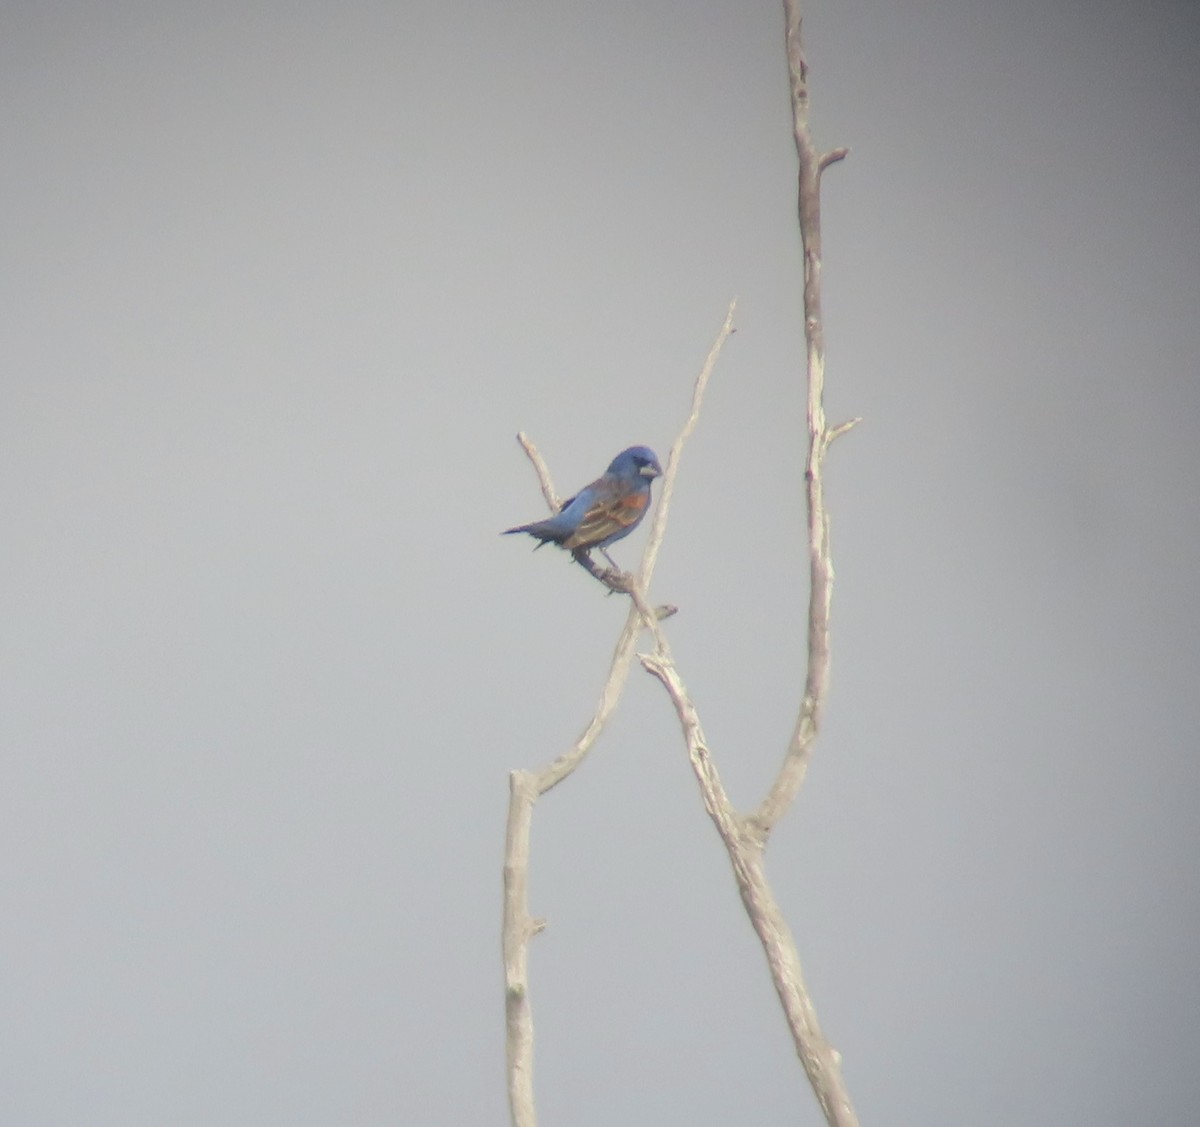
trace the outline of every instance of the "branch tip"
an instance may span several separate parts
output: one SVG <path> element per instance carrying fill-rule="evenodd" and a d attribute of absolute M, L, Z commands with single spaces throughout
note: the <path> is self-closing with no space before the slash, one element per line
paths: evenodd
<path fill-rule="evenodd" d="M 838 147 L 827 152 L 821 155 L 818 161 L 818 171 L 823 172 L 830 166 L 844 159 L 849 155 L 850 149 L 847 147 Z"/>
<path fill-rule="evenodd" d="M 547 466 L 535 444 L 524 431 L 518 431 L 516 438 L 532 465 L 538 478 L 540 487 L 551 513 L 558 513 L 560 506 L 560 499 L 556 492 Z"/>
<path fill-rule="evenodd" d="M 832 444 L 833 441 L 845 434 L 863 421 L 861 417 L 854 417 L 839 424 L 828 430 L 826 436 L 826 447 Z"/>

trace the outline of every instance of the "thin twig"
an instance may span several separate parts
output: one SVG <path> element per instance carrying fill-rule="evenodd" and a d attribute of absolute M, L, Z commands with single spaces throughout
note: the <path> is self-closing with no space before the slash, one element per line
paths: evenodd
<path fill-rule="evenodd" d="M 862 417 L 853 417 L 827 430 L 825 443 L 826 447 L 830 446 L 835 440 L 843 435 L 862 422 Z"/>
<path fill-rule="evenodd" d="M 849 154 L 850 150 L 846 147 L 840 147 L 829 151 L 821 155 L 818 162 L 818 171 L 823 172 L 831 165 L 846 158 Z"/>
<path fill-rule="evenodd" d="M 735 298 L 728 307 L 725 319 L 708 353 L 695 382 L 689 415 L 669 451 L 658 502 L 651 524 L 646 547 L 638 574 L 638 581 L 643 590 L 648 588 L 665 534 L 667 521 L 684 446 L 697 425 L 705 392 L 720 353 L 726 341 L 735 332 L 734 317 L 737 302 Z"/>
<path fill-rule="evenodd" d="M 532 440 L 523 431 L 518 433 L 516 437 L 530 460 L 538 477 L 541 490 L 549 508 L 552 514 L 559 513 L 561 506 L 561 500 L 555 491 L 548 467 Z"/>

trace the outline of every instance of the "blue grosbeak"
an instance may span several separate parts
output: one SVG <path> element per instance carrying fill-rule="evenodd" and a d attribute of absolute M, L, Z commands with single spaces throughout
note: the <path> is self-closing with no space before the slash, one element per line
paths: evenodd
<path fill-rule="evenodd" d="M 603 475 L 563 502 L 558 513 L 546 519 L 508 529 L 502 534 L 527 533 L 541 541 L 536 547 L 552 542 L 571 552 L 586 568 L 587 552 L 596 547 L 607 557 L 606 547 L 629 534 L 642 520 L 649 507 L 652 480 L 663 472 L 653 451 L 644 446 L 634 446 L 623 451 L 615 457 Z"/>

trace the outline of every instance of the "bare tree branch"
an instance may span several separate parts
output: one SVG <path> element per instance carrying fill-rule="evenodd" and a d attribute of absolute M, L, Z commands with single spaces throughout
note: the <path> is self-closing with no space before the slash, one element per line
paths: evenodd
<path fill-rule="evenodd" d="M 638 655 L 642 666 L 663 684 L 675 708 L 706 809 L 725 845 L 745 909 L 764 949 L 773 982 L 793 1038 L 793 1043 L 830 1127 L 857 1127 L 857 1119 L 841 1075 L 840 1056 L 824 1037 L 804 979 L 797 947 L 764 871 L 763 857 L 767 839 L 757 818 L 740 816 L 729 799 L 711 756 L 696 709 L 678 671 L 665 634 L 654 617 L 639 584 L 630 591 L 634 605 L 655 641 L 654 653 Z"/>
<path fill-rule="evenodd" d="M 662 683 L 676 709 L 694 773 L 697 777 L 706 809 L 727 850 L 741 899 L 766 955 L 768 967 L 800 1059 L 830 1127 L 857 1127 L 858 1122 L 841 1075 L 840 1056 L 824 1037 L 804 979 L 797 946 L 765 874 L 763 859 L 766 840 L 756 819 L 742 817 L 734 809 L 722 785 L 695 708 L 680 677 L 662 631 L 654 625 L 655 654 L 639 656 L 643 667 Z"/>
<path fill-rule="evenodd" d="M 826 436 L 825 444 L 827 448 L 838 438 L 862 422 L 862 417 L 854 417 L 839 424 L 829 429 Z"/>
<path fill-rule="evenodd" d="M 572 773 L 582 763 L 614 711 L 627 679 L 638 635 L 644 623 L 658 628 L 659 619 L 674 611 L 672 607 L 649 608 L 642 592 L 648 587 L 665 532 L 667 515 L 684 443 L 695 428 L 706 387 L 724 343 L 732 333 L 735 303 L 731 303 L 723 324 L 696 379 L 690 413 L 670 451 L 650 531 L 637 576 L 622 576 L 627 594 L 638 590 L 617 643 L 596 710 L 582 733 L 565 753 L 538 770 L 514 770 L 510 775 L 510 796 L 505 845 L 502 947 L 506 989 L 506 1049 L 510 1114 L 513 1127 L 536 1127 L 536 1112 L 533 1090 L 533 1027 L 528 974 L 528 941 L 544 927 L 544 922 L 530 916 L 528 908 L 529 845 L 533 808 L 538 798 Z M 522 433 L 517 436 L 534 466 L 546 501 L 552 512 L 558 511 L 559 503 L 547 467 L 532 441 Z"/>
<path fill-rule="evenodd" d="M 546 464 L 540 453 L 530 438 L 522 431 L 517 434 L 517 440 L 521 445 L 529 458 L 536 472 L 543 495 L 552 514 L 558 512 L 561 507 L 561 500 L 555 490 Z"/>
<path fill-rule="evenodd" d="M 690 412 L 669 452 L 658 503 L 652 521 L 646 547 L 638 574 L 638 582 L 644 591 L 648 586 L 665 534 L 668 515 L 684 446 L 697 425 L 705 392 L 721 350 L 729 336 L 736 332 L 733 321 L 736 304 L 736 298 L 729 306 L 722 326 L 710 349 L 695 383 Z"/>
<path fill-rule="evenodd" d="M 713 763 L 698 715 L 675 664 L 657 610 L 650 607 L 646 593 L 663 536 L 683 444 L 696 425 L 705 387 L 720 348 L 732 329 L 732 308 L 697 381 L 691 413 L 671 451 L 641 566 L 637 576 L 592 574 L 609 586 L 630 594 L 631 606 L 596 713 L 572 749 L 539 772 L 512 772 L 505 870 L 504 944 L 507 1002 L 510 1107 L 515 1127 L 533 1127 L 535 1119 L 532 1090 L 532 1021 L 528 998 L 528 940 L 542 927 L 527 912 L 529 828 L 535 798 L 568 775 L 581 762 L 610 715 L 626 679 L 636 640 L 643 626 L 653 635 L 654 653 L 639 656 L 644 668 L 660 681 L 674 705 L 705 806 L 727 850 L 743 904 L 759 938 L 800 1059 L 829 1127 L 857 1127 L 857 1120 L 841 1072 L 841 1057 L 824 1038 L 805 984 L 797 948 L 765 875 L 763 857 L 770 833 L 799 792 L 819 727 L 829 683 L 829 623 L 833 578 L 822 474 L 825 455 L 831 443 L 859 422 L 854 418 L 829 429 L 824 412 L 824 347 L 821 295 L 820 181 L 823 170 L 847 156 L 846 148 L 818 154 L 809 131 L 807 66 L 803 50 L 798 0 L 784 0 L 786 46 L 793 112 L 793 129 L 798 158 L 798 212 L 804 255 L 804 308 L 806 347 L 808 452 L 805 467 L 810 587 L 807 636 L 808 662 L 799 714 L 778 775 L 755 813 L 742 817 L 731 804 Z M 548 504 L 557 510 L 556 496 L 536 449 L 521 436 L 538 473 Z"/>
<path fill-rule="evenodd" d="M 834 575 L 822 475 L 824 457 L 829 444 L 858 420 L 828 431 L 823 403 L 825 352 L 821 296 L 820 176 L 822 168 L 849 152 L 839 148 L 821 158 L 812 140 L 809 124 L 808 70 L 803 46 L 799 0 L 784 0 L 785 40 L 793 115 L 793 133 L 798 159 L 798 216 L 804 254 L 804 319 L 806 340 L 808 457 L 805 465 L 810 584 L 807 675 L 799 713 L 780 771 L 754 818 L 766 837 L 795 798 L 802 786 L 820 722 L 829 682 L 829 619 Z"/>
<path fill-rule="evenodd" d="M 821 155 L 818 162 L 818 170 L 822 172 L 831 165 L 846 158 L 849 154 L 849 149 L 845 147 L 840 147 L 829 151 Z"/>
<path fill-rule="evenodd" d="M 825 453 L 832 442 L 859 422 L 856 418 L 828 429 L 824 412 L 824 346 L 821 298 L 820 180 L 823 169 L 847 156 L 847 149 L 836 149 L 820 156 L 809 131 L 807 69 L 803 48 L 798 0 L 784 0 L 786 45 L 792 100 L 794 136 L 799 159 L 798 208 L 804 255 L 804 307 L 806 346 L 808 451 L 805 470 L 809 555 L 808 664 L 799 715 L 779 773 L 756 813 L 744 818 L 732 807 L 709 752 L 698 714 L 679 674 L 663 630 L 652 617 L 640 584 L 631 591 L 631 598 L 655 640 L 654 654 L 640 655 L 641 664 L 662 683 L 675 707 L 705 806 L 727 850 L 743 904 L 759 938 L 802 1065 L 830 1127 L 857 1127 L 858 1121 L 841 1073 L 841 1058 L 824 1037 L 804 981 L 798 951 L 765 875 L 762 859 L 771 830 L 799 793 L 818 730 L 829 682 L 829 622 L 833 577 L 822 474 Z"/>

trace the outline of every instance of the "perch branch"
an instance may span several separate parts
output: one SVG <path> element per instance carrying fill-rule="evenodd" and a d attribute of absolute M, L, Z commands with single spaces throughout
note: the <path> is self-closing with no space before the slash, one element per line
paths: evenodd
<path fill-rule="evenodd" d="M 545 925 L 528 914 L 528 885 L 530 838 L 533 808 L 538 798 L 571 774 L 582 763 L 614 711 L 629 674 L 638 634 L 645 623 L 657 630 L 659 620 L 676 611 L 670 605 L 651 609 L 642 594 L 649 584 L 665 531 L 667 512 L 683 447 L 697 422 L 704 391 L 725 341 L 733 333 L 733 302 L 697 378 L 689 415 L 671 449 L 637 578 L 618 572 L 625 585 L 617 589 L 632 594 L 637 591 L 617 642 L 596 709 L 584 730 L 566 752 L 540 769 L 511 771 L 503 876 L 502 951 L 506 991 L 506 1050 L 510 1115 L 513 1127 L 537 1127 L 533 1088 L 533 1028 L 528 975 L 528 943 Z M 531 440 L 523 432 L 517 437 L 534 467 L 550 511 L 558 512 L 559 501 L 544 461 Z"/>

